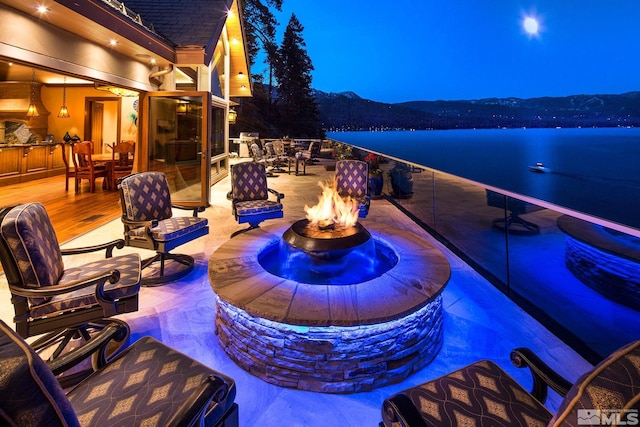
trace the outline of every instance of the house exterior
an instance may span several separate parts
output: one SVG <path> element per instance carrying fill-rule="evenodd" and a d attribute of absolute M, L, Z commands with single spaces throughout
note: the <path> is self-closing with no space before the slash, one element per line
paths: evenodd
<path fill-rule="evenodd" d="M 43 142 L 62 142 L 65 134 L 93 141 L 95 153 L 109 153 L 111 144 L 124 140 L 136 141 L 136 170 L 159 170 L 168 174 L 177 201 L 189 204 L 208 204 L 210 186 L 228 173 L 228 121 L 231 98 L 252 96 L 241 10 L 237 0 L 156 0 L 152 2 L 141 0 L 55 0 L 38 5 L 22 0 L 1 0 L 0 5 L 0 99 L 0 144 L 7 148 L 0 157 L 0 177 L 4 177 L 4 183 L 28 180 L 60 173 L 60 163 L 54 149 L 49 149 L 52 158 L 44 160 L 40 168 L 19 164 L 30 160 L 15 161 L 22 153 L 9 154 L 15 127 L 28 130 L 28 144 L 34 145 L 24 158 L 39 150 Z M 57 113 L 61 105 L 68 109 L 70 118 L 59 117 Z M 37 107 L 38 115 L 31 115 L 27 109 L 32 104 Z"/>

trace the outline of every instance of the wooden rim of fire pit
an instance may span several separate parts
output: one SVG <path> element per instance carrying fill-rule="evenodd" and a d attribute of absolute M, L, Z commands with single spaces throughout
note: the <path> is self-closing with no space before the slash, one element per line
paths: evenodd
<path fill-rule="evenodd" d="M 450 265 L 444 254 L 424 238 L 401 229 L 384 224 L 367 221 L 366 226 L 373 238 L 381 240 L 397 253 L 399 261 L 394 268 L 372 280 L 352 285 L 324 285 L 301 283 L 276 276 L 264 270 L 258 261 L 258 254 L 277 239 L 281 238 L 289 224 L 259 228 L 237 236 L 229 240 L 214 252 L 209 261 L 208 269 L 211 286 L 220 299 L 254 316 L 292 325 L 315 326 L 353 326 L 380 323 L 400 318 L 423 307 L 440 295 L 450 278 Z"/>

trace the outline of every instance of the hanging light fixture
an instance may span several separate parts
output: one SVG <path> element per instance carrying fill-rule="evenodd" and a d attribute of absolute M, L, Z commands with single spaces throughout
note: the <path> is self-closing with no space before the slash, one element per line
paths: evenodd
<path fill-rule="evenodd" d="M 237 119 L 237 113 L 233 108 L 229 108 L 228 116 L 228 120 L 229 124 L 235 124 Z"/>
<path fill-rule="evenodd" d="M 57 116 L 59 118 L 70 118 L 70 115 L 67 108 L 66 103 L 66 76 L 64 77 L 63 92 L 63 100 L 62 105 Z"/>
<path fill-rule="evenodd" d="M 31 95 L 30 103 L 27 110 L 27 117 L 34 117 L 39 116 L 35 103 L 35 69 L 32 69 Z"/>

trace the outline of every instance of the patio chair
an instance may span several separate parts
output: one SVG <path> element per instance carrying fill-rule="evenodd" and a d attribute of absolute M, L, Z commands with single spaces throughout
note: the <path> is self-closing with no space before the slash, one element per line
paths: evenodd
<path fill-rule="evenodd" d="M 529 367 L 533 377 L 532 391 L 528 392 L 495 363 L 487 360 L 477 362 L 441 377 L 403 391 L 383 401 L 381 426 L 433 426 L 456 425 L 495 426 L 573 426 L 583 424 L 598 425 L 613 424 L 605 421 L 621 416 L 623 422 L 630 413 L 637 417 L 640 400 L 640 340 L 619 349 L 602 361 L 593 370 L 582 375 L 573 385 L 553 370 L 528 349 L 520 348 L 511 352 L 511 360 L 516 367 Z M 549 387 L 565 398 L 554 415 L 544 405 Z"/>
<path fill-rule="evenodd" d="M 122 179 L 118 187 L 120 192 L 122 212 L 121 219 L 124 225 L 124 242 L 128 246 L 155 251 L 156 255 L 142 261 L 142 268 L 145 269 L 159 262 L 159 274 L 143 276 L 142 286 L 153 286 L 165 284 L 183 277 L 193 270 L 194 258 L 185 254 L 174 254 L 169 252 L 177 247 L 209 233 L 208 220 L 197 216 L 199 212 L 204 212 L 205 206 L 189 207 L 172 204 L 170 192 L 166 176 L 163 172 L 148 171 L 130 175 Z M 173 217 L 172 208 L 192 211 L 192 216 Z M 165 273 L 165 264 L 167 260 L 171 261 L 172 267 L 169 273 Z"/>
<path fill-rule="evenodd" d="M 107 187 L 108 171 L 106 164 L 96 162 L 92 159 L 93 147 L 93 141 L 85 141 L 74 144 L 72 147 L 73 159 L 75 170 L 75 192 L 78 193 L 81 180 L 85 179 L 89 180 L 90 188 L 91 193 L 95 192 L 95 179 L 102 177 L 103 179 L 103 187 Z"/>
<path fill-rule="evenodd" d="M 140 259 L 137 253 L 112 257 L 113 248 L 125 246 L 122 239 L 89 247 L 61 250 L 54 230 L 44 206 L 39 203 L 28 203 L 0 209 L 0 260 L 8 282 L 15 313 L 14 319 L 16 331 L 24 338 L 43 335 L 31 344 L 38 351 L 57 346 L 51 355 L 52 360 L 58 357 L 72 339 L 81 337 L 87 340 L 103 327 L 106 319 L 119 314 L 137 311 L 140 282 Z M 65 266 L 63 256 L 89 253 L 105 249 L 105 258 L 74 267 Z M 128 328 L 124 322 L 118 320 L 127 331 L 122 343 L 128 341 Z"/>
<path fill-rule="evenodd" d="M 120 325 L 113 323 L 106 326 L 95 344 L 81 346 L 54 362 L 45 363 L 22 338 L 0 320 L 0 425 L 23 426 L 186 426 L 201 425 L 221 427 L 238 427 L 238 407 L 234 400 L 236 391 L 233 380 L 150 337 L 141 338 L 113 359 L 99 364 L 94 372 L 71 389 L 65 391 L 54 375 L 60 375 L 89 356 L 94 349 L 105 345 L 120 333 Z"/>
<path fill-rule="evenodd" d="M 246 223 L 250 224 L 248 228 L 236 231 L 230 236 L 233 237 L 238 234 L 258 227 L 261 222 L 270 219 L 283 218 L 283 207 L 281 200 L 285 195 L 267 187 L 267 176 L 264 165 L 251 162 L 243 162 L 231 166 L 231 181 L 232 187 L 231 191 L 227 194 L 227 198 L 232 201 L 232 211 L 239 224 Z M 276 200 L 269 200 L 269 194 L 275 195 Z"/>
<path fill-rule="evenodd" d="M 359 217 L 363 218 L 367 216 L 370 204 L 370 196 L 368 192 L 368 163 L 358 160 L 340 160 L 336 162 L 336 172 L 335 177 L 336 185 L 336 189 L 339 195 L 344 198 L 349 197 L 357 201 L 359 210 Z"/>
<path fill-rule="evenodd" d="M 254 163 L 264 165 L 268 176 L 273 176 L 273 174 L 267 167 L 273 168 L 275 158 L 265 153 L 263 149 L 256 143 L 252 143 L 251 146 L 251 150 Z"/>
<path fill-rule="evenodd" d="M 267 144 L 268 149 L 272 150 L 273 164 L 273 172 L 281 173 L 286 171 L 281 167 L 287 163 L 285 146 L 284 142 L 280 140 L 276 140 Z"/>

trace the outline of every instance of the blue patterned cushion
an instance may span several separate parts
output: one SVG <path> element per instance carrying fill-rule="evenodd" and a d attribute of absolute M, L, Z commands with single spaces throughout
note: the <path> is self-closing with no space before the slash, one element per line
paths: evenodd
<path fill-rule="evenodd" d="M 240 202 L 236 204 L 236 213 L 240 216 L 262 214 L 260 213 L 282 211 L 284 206 L 280 203 L 274 201 L 264 200 L 256 200 L 254 201 Z"/>
<path fill-rule="evenodd" d="M 553 415 L 495 363 L 484 360 L 473 364 L 426 383 L 404 391 L 419 412 L 427 426 L 502 426 L 507 427 L 516 426 L 545 427 Z"/>
<path fill-rule="evenodd" d="M 15 260 L 24 285 L 33 288 L 51 286 L 58 282 L 64 270 L 64 266 L 58 240 L 47 213 L 43 205 L 39 203 L 29 203 L 14 207 L 3 219 L 0 231 L 6 241 Z M 30 298 L 31 302 L 37 304 L 47 300 L 47 298 Z"/>
<path fill-rule="evenodd" d="M 157 226 L 150 229 L 151 234 L 153 239 L 160 242 L 165 241 L 170 241 L 191 233 L 200 229 L 207 227 L 209 221 L 205 218 L 193 217 L 174 217 L 163 221 L 159 221 Z M 139 227 L 129 231 L 129 237 L 144 240 L 146 239 L 146 229 L 143 227 Z"/>
<path fill-rule="evenodd" d="M 165 174 L 161 172 L 142 172 L 125 179 L 120 183 L 124 202 L 124 210 L 126 213 L 126 219 L 132 221 L 146 221 L 167 219 L 172 217 L 172 208 L 169 188 Z"/>
<path fill-rule="evenodd" d="M 105 286 L 105 295 L 109 298 L 118 299 L 134 295 L 139 292 L 141 278 L 140 265 L 140 258 L 138 254 L 130 254 L 103 259 L 85 264 L 80 268 L 68 268 L 60 280 L 60 284 L 83 280 L 100 273 L 115 269 L 120 272 L 120 280 L 114 284 L 107 282 Z M 72 292 L 58 295 L 38 305 L 32 305 L 30 312 L 33 317 L 41 317 L 49 314 L 69 311 L 79 308 L 98 304 L 95 295 L 95 287 L 91 286 Z"/>
<path fill-rule="evenodd" d="M 577 380 L 567 394 L 552 421 L 549 425 L 556 426 L 575 426 L 580 424 L 578 410 L 603 410 L 613 410 L 640 409 L 640 341 L 635 341 L 619 349 L 601 362 L 591 371 L 585 374 Z M 604 415 L 611 416 L 611 412 L 604 411 Z M 621 420 L 626 420 L 624 414 Z"/>
<path fill-rule="evenodd" d="M 349 196 L 355 198 L 363 198 L 367 195 L 368 177 L 368 164 L 365 162 L 357 160 L 341 160 L 336 163 L 336 189 L 339 195 L 343 197 Z"/>
<path fill-rule="evenodd" d="M 151 337 L 143 337 L 122 353 L 104 369 L 97 372 L 70 392 L 68 396 L 82 425 L 109 426 L 165 426 L 171 418 L 190 397 L 196 388 L 209 376 L 218 374 L 206 366 L 164 345 Z M 228 396 L 222 396 L 221 405 L 226 409 L 232 404 L 235 396 L 235 387 L 228 381 L 224 381 L 229 385 Z M 105 405 L 105 402 L 117 402 L 117 405 Z"/>
<path fill-rule="evenodd" d="M 39 356 L 8 326 L 0 320 L 0 425 L 31 426 L 80 426 L 78 420 L 70 403 L 55 377 Z"/>
<path fill-rule="evenodd" d="M 268 196 L 266 172 L 264 165 L 251 162 L 243 162 L 232 166 L 231 174 L 232 186 L 232 195 L 233 199 L 240 202 L 252 200 L 266 200 Z"/>

